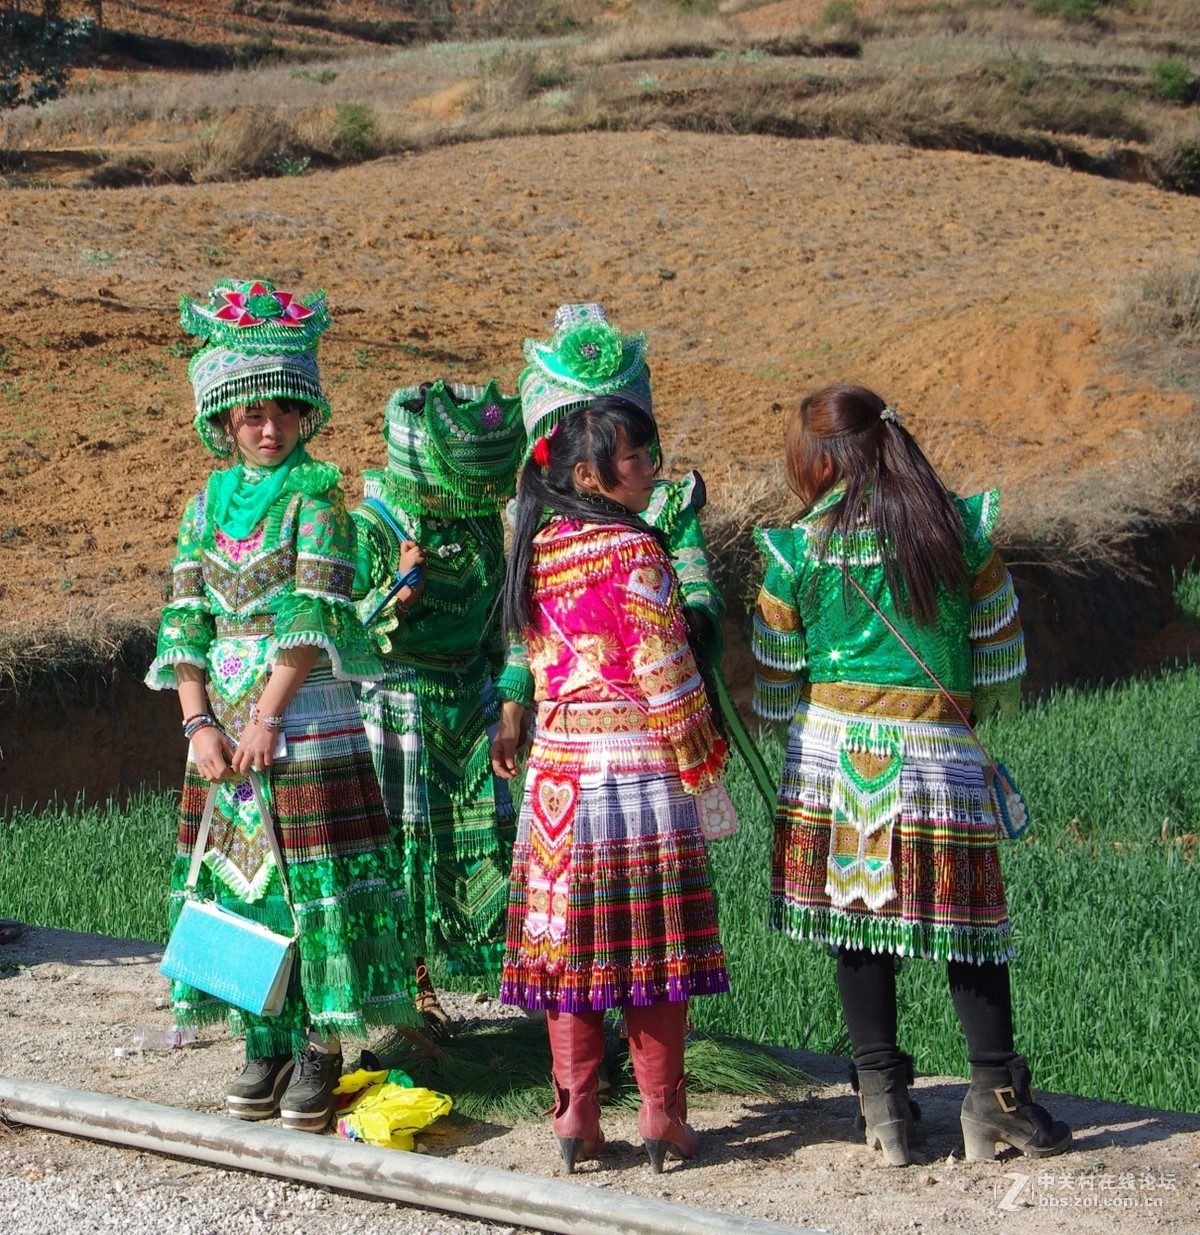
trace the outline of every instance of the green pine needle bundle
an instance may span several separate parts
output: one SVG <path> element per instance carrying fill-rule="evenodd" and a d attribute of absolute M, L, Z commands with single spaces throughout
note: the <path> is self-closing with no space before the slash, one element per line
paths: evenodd
<path fill-rule="evenodd" d="M 382 1042 L 376 1053 L 382 1067 L 403 1069 L 415 1083 L 451 1096 L 458 1117 L 505 1125 L 538 1119 L 554 1103 L 550 1082 L 550 1056 L 545 1025 L 539 1021 L 507 1017 L 502 1020 L 470 1024 L 443 1042 L 444 1058 L 428 1060 L 399 1035 Z M 782 1062 L 763 1047 L 730 1037 L 693 1033 L 687 1040 L 685 1062 L 692 1092 L 766 1096 L 784 1087 L 804 1084 L 809 1078 Z M 607 1107 L 636 1110 L 639 1098 L 628 1057 L 628 1044 L 618 1036 L 616 1019 L 606 1019 L 607 1046 L 605 1068 L 610 1086 L 599 1095 Z"/>

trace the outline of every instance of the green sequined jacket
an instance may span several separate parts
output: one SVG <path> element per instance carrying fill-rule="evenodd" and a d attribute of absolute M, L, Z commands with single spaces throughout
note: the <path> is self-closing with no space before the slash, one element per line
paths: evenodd
<path fill-rule="evenodd" d="M 482 657 L 479 667 L 496 675 L 504 664 L 504 647 L 501 635 L 501 593 L 504 577 L 504 532 L 500 514 L 443 518 L 409 513 L 388 496 L 392 479 L 386 471 L 364 473 L 365 501 L 351 515 L 358 530 L 358 567 L 354 591 L 363 597 L 358 610 L 365 621 L 375 612 L 398 577 L 400 546 L 398 534 L 375 503 L 382 503 L 404 537 L 418 542 L 426 553 L 424 590 L 405 615 L 388 604 L 370 625 L 373 642 L 383 660 L 406 663 L 414 660 L 461 667 Z"/>
<path fill-rule="evenodd" d="M 840 498 L 844 488 L 838 485 L 791 529 L 755 529 L 754 536 L 767 564 L 754 618 L 752 645 L 758 668 L 754 685 L 754 708 L 769 720 L 791 720 L 807 683 L 845 682 L 936 691 L 929 677 L 887 626 L 843 576 L 839 563 L 844 559 L 850 572 L 949 691 L 970 696 L 977 715 L 1014 701 L 1026 666 L 1024 642 L 1011 575 L 989 540 L 999 514 L 999 494 L 994 490 L 966 499 L 954 498 L 965 527 L 964 559 L 971 584 L 966 594 L 942 596 L 937 624 L 923 627 L 899 610 L 891 596 L 875 531 L 864 521 L 848 538 L 832 535 L 824 559 L 816 556 L 817 531 L 824 514 Z"/>
<path fill-rule="evenodd" d="M 283 649 L 315 645 L 328 655 L 335 678 L 366 682 L 382 677 L 382 666 L 373 652 L 350 597 L 355 570 L 355 533 L 338 483 L 340 474 L 330 465 L 310 460 L 294 469 L 287 486 L 249 537 L 235 542 L 207 519 L 208 489 L 189 500 L 181 524 L 172 571 L 172 595 L 162 614 L 155 657 L 145 682 L 154 689 L 176 688 L 175 665 L 190 664 L 208 670 L 210 694 L 226 693 L 231 704 L 249 693 L 236 688 L 245 674 L 227 672 L 227 662 L 236 657 L 228 643 L 249 639 L 262 645 L 262 671 L 269 671 Z M 239 716 L 217 717 L 240 731 Z M 228 676 L 230 691 L 219 689 Z"/>

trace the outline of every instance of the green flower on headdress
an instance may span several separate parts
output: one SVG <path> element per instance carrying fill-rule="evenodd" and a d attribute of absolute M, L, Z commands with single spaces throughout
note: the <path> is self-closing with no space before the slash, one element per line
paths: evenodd
<path fill-rule="evenodd" d="M 593 383 L 603 381 L 614 375 L 620 367 L 623 357 L 622 337 L 616 329 L 605 323 L 587 322 L 575 327 L 562 336 L 558 348 L 559 359 L 569 374 L 581 382 Z"/>

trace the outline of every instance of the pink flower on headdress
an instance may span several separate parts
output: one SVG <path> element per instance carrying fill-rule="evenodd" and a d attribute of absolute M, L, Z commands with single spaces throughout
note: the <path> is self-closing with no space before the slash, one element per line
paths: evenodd
<path fill-rule="evenodd" d="M 219 293 L 226 303 L 214 316 L 220 320 L 230 322 L 239 327 L 257 326 L 268 320 L 284 326 L 297 327 L 313 314 L 313 310 L 296 301 L 290 293 L 273 291 L 259 282 L 255 282 L 246 289 L 239 291 L 224 290 Z"/>
<path fill-rule="evenodd" d="M 492 428 L 499 424 L 503 418 L 504 413 L 503 408 L 498 404 L 493 402 L 487 404 L 482 410 L 481 419 L 484 426 L 488 428 Z"/>

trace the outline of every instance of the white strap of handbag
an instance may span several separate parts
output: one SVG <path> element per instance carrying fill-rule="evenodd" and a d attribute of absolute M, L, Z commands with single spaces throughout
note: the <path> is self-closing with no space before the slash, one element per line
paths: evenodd
<path fill-rule="evenodd" d="M 289 889 L 286 866 L 276 834 L 273 817 L 264 800 L 259 773 L 252 768 L 247 774 L 258 812 L 266 833 L 267 840 L 280 877 L 284 898 L 292 915 L 295 928 L 295 916 Z M 217 795 L 221 782 L 210 782 L 185 885 L 185 895 L 195 895 L 200 869 L 207 849 Z"/>

